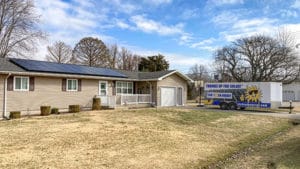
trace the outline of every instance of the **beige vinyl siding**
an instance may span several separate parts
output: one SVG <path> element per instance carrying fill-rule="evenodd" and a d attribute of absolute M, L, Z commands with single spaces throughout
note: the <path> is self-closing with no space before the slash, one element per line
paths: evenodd
<path fill-rule="evenodd" d="M 1 115 L 0 113 L 0 118 L 2 118 L 3 114 L 3 106 L 4 92 L 4 82 L 5 76 L 1 75 L 0 76 L 0 109 Z"/>
<path fill-rule="evenodd" d="M 83 79 L 81 81 L 81 91 L 62 91 L 62 78 L 37 77 L 35 77 L 35 84 L 34 91 L 8 91 L 7 100 L 7 111 L 11 111 L 18 110 L 22 111 L 26 113 L 32 111 L 39 110 L 41 105 L 48 105 L 52 107 L 63 108 L 68 108 L 68 105 L 74 104 L 78 104 L 84 107 L 91 107 L 92 103 L 92 98 L 100 92 L 98 88 L 99 84 L 99 80 L 95 80 Z M 112 91 L 110 85 L 111 81 L 107 81 L 109 82 L 108 88 L 108 93 L 110 96 Z"/>
<path fill-rule="evenodd" d="M 183 104 L 186 104 L 187 92 L 187 82 L 182 78 L 176 74 L 174 74 L 167 77 L 162 80 L 157 82 L 157 88 L 156 86 L 157 96 L 156 94 L 157 101 L 157 105 L 160 106 L 161 106 L 161 87 L 176 87 L 176 91 L 177 93 L 177 88 L 182 87 L 183 97 L 182 95 L 182 100 Z"/>

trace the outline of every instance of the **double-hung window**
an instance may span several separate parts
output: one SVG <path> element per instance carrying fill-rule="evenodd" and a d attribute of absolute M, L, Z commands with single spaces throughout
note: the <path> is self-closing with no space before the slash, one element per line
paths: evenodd
<path fill-rule="evenodd" d="M 15 76 L 14 79 L 14 90 L 17 91 L 29 91 L 29 77 Z"/>
<path fill-rule="evenodd" d="M 116 84 L 116 94 L 133 94 L 133 82 L 125 82 L 117 81 Z"/>
<path fill-rule="evenodd" d="M 67 91 L 78 91 L 78 80 L 76 79 L 67 79 Z"/>

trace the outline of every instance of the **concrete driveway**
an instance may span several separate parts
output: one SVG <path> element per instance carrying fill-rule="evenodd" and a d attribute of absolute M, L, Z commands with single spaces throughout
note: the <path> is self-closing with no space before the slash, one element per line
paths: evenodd
<path fill-rule="evenodd" d="M 234 112 L 245 114 L 257 115 L 268 116 L 276 117 L 280 118 L 295 119 L 300 120 L 300 113 L 296 113 L 294 112 L 291 114 L 290 114 L 287 112 L 263 112 L 248 110 L 250 111 L 245 110 L 241 111 L 242 110 L 235 110 Z M 182 106 L 184 107 L 179 107 L 185 109 L 199 110 L 203 110 L 207 111 L 211 110 L 215 112 L 217 112 L 215 111 L 222 113 L 231 112 L 234 110 L 223 110 L 216 108 L 197 107 L 195 107 L 197 106 Z"/>
<path fill-rule="evenodd" d="M 244 114 L 260 115 L 266 116 L 270 116 L 282 118 L 295 119 L 296 119 L 300 120 L 300 114 L 298 113 L 289 114 L 288 112 L 283 112 L 275 113 L 269 112 L 271 113 L 259 112 L 246 112 L 245 110 Z"/>

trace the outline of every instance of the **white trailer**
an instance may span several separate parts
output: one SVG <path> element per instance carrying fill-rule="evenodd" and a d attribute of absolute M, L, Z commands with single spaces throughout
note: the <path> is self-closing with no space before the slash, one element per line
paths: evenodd
<path fill-rule="evenodd" d="M 232 110 L 240 108 L 240 109 L 244 109 L 248 107 L 263 108 L 277 108 L 281 106 L 282 102 L 282 83 L 278 82 L 244 82 L 242 83 L 205 83 L 204 89 L 205 93 L 206 105 L 218 105 L 222 109 L 230 109 Z"/>

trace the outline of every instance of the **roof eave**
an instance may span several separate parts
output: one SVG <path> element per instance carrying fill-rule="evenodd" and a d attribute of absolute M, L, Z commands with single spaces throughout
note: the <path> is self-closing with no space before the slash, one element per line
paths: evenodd
<path fill-rule="evenodd" d="M 8 71 L 0 71 L 0 74 L 8 74 L 10 73 L 16 75 L 21 75 L 36 76 L 53 77 L 72 77 L 72 78 L 76 77 L 86 79 L 104 79 L 121 80 L 129 79 L 125 77 L 124 78 L 120 77 L 115 77 L 99 76 L 84 75 L 72 74 L 63 74 L 51 73 L 35 72 L 24 72 Z"/>
<path fill-rule="evenodd" d="M 159 79 L 158 77 L 158 80 L 162 80 L 167 77 L 175 73 L 183 78 L 187 81 L 194 82 L 192 79 L 185 75 L 176 70 L 173 71 L 165 75 L 160 77 Z"/>

